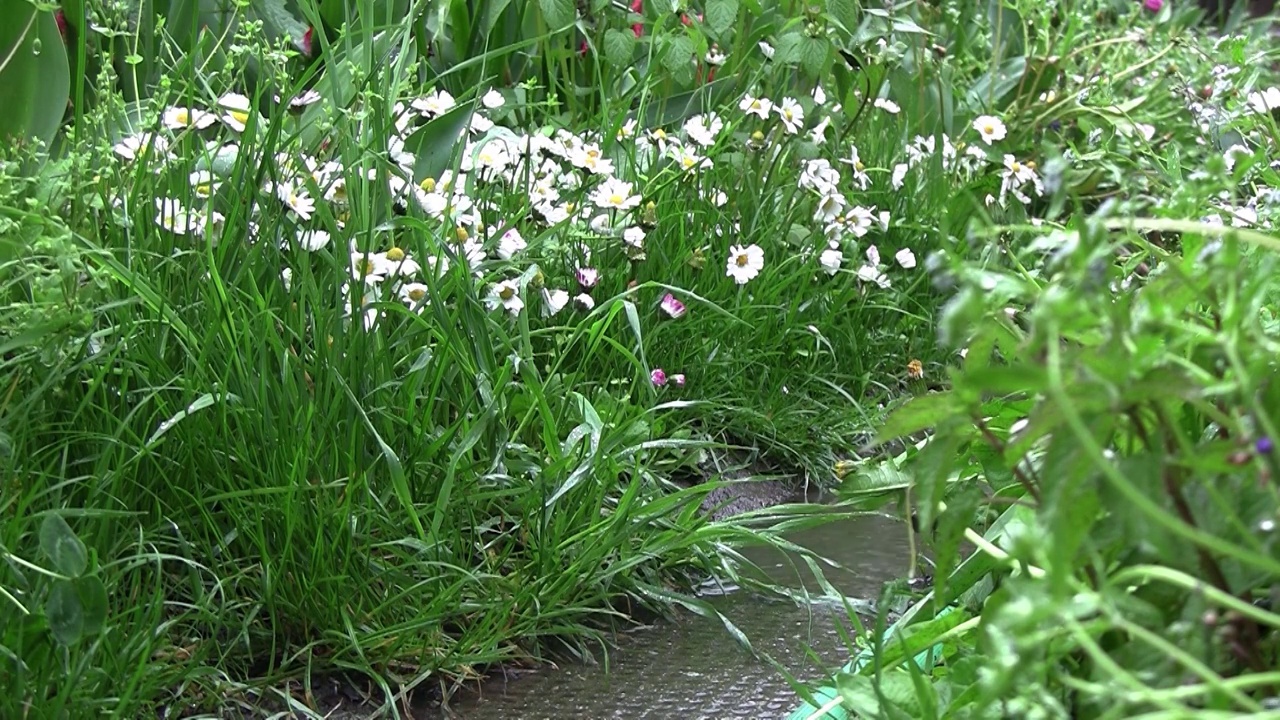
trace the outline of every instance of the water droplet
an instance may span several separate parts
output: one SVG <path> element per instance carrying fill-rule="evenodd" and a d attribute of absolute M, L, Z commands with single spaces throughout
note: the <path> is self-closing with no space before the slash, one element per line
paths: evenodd
<path fill-rule="evenodd" d="M 40 55 L 42 48 L 42 44 L 40 38 L 34 38 L 32 44 L 32 53 L 37 56 Z"/>

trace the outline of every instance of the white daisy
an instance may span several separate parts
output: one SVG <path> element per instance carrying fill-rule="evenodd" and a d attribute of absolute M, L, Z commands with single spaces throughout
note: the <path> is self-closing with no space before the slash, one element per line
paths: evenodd
<path fill-rule="evenodd" d="M 494 284 L 485 300 L 491 310 L 501 307 L 505 309 L 512 315 L 518 315 L 525 305 L 519 295 L 519 281 L 514 279 L 499 282 Z"/>
<path fill-rule="evenodd" d="M 756 243 L 748 246 L 735 245 L 731 247 L 726 269 L 726 275 L 732 278 L 739 285 L 745 284 L 756 277 L 764 267 L 764 256 L 763 251 Z"/>
<path fill-rule="evenodd" d="M 642 200 L 641 196 L 632 193 L 633 187 L 632 183 L 626 182 L 612 177 L 605 180 L 592 195 L 592 202 L 601 209 L 628 210 L 638 206 Z"/>
<path fill-rule="evenodd" d="M 1007 134 L 1007 129 L 1003 122 L 995 116 L 983 115 L 975 119 L 972 126 L 980 134 L 982 141 L 988 145 L 1005 138 Z"/>

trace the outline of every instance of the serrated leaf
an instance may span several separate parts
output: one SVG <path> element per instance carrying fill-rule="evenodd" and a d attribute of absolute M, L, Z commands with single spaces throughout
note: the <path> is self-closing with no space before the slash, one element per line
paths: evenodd
<path fill-rule="evenodd" d="M 827 0 L 827 10 L 829 14 L 848 34 L 852 34 L 858 27 L 859 23 L 858 10 L 858 4 L 853 0 Z"/>
<path fill-rule="evenodd" d="M 705 17 L 707 25 L 715 35 L 720 36 L 727 32 L 736 22 L 739 10 L 739 0 L 710 0 L 706 6 Z"/>
<path fill-rule="evenodd" d="M 576 19 L 576 11 L 572 0 L 539 0 L 539 5 L 548 26 L 554 30 L 562 30 L 573 24 Z"/>
<path fill-rule="evenodd" d="M 695 50 L 693 42 L 690 38 L 683 36 L 677 36 L 669 41 L 663 56 L 663 65 L 678 83 L 685 85 L 692 83 L 694 70 L 693 57 Z"/>
<path fill-rule="evenodd" d="M 48 514 L 42 522 L 39 535 L 41 551 L 48 557 L 54 568 L 61 575 L 72 578 L 81 576 L 87 568 L 88 558 L 84 544 L 76 535 L 65 519 L 56 514 Z"/>
<path fill-rule="evenodd" d="M 603 43 L 606 62 L 614 67 L 621 68 L 631 65 L 636 45 L 636 37 L 631 30 L 610 29 L 606 31 Z"/>
<path fill-rule="evenodd" d="M 779 38 L 777 47 L 775 53 L 775 62 L 790 64 L 801 62 L 801 46 L 806 39 L 804 35 L 798 32 L 792 32 Z"/>
<path fill-rule="evenodd" d="M 74 585 L 69 581 L 55 581 L 44 606 L 44 612 L 51 631 L 56 641 L 65 646 L 73 645 L 83 637 L 85 628 L 84 615 L 80 599 Z"/>
<path fill-rule="evenodd" d="M 830 42 L 824 37 L 811 38 L 805 37 L 799 46 L 800 62 L 803 69 L 812 77 L 819 77 L 822 73 L 830 53 Z"/>

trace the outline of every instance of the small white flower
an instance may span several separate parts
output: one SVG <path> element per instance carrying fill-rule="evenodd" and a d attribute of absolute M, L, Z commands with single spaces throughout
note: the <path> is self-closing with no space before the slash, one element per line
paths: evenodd
<path fill-rule="evenodd" d="M 782 102 L 775 110 L 781 119 L 788 134 L 797 134 L 804 124 L 804 112 L 802 107 L 795 99 L 787 97 Z"/>
<path fill-rule="evenodd" d="M 899 113 L 901 109 L 899 105 L 886 98 L 876 98 L 873 103 L 874 107 L 895 115 Z"/>
<path fill-rule="evenodd" d="M 632 194 L 633 184 L 611 177 L 603 182 L 592 195 L 592 202 L 601 209 L 627 210 L 638 206 L 642 200 L 641 196 Z"/>
<path fill-rule="evenodd" d="M 904 163 L 899 163 L 894 166 L 891 179 L 891 184 L 894 190 L 901 189 L 904 183 L 906 174 L 909 170 L 908 164 Z"/>
<path fill-rule="evenodd" d="M 993 116 L 985 115 L 975 119 L 973 123 L 973 128 L 980 133 L 982 141 L 988 145 L 1005 138 L 1007 134 L 1007 130 L 1005 124 L 998 118 Z"/>
<path fill-rule="evenodd" d="M 745 284 L 756 277 L 764 267 L 764 257 L 763 250 L 756 243 L 748 246 L 735 245 L 731 247 L 726 270 L 726 275 L 732 278 L 739 285 Z"/>
<path fill-rule="evenodd" d="M 294 183 L 287 182 L 285 183 L 274 183 L 272 189 L 277 197 L 299 220 L 306 221 L 310 219 L 315 209 L 315 203 L 305 189 Z"/>
<path fill-rule="evenodd" d="M 558 314 L 568 303 L 570 298 L 568 292 L 562 289 L 549 290 L 542 290 L 546 315 L 551 316 Z"/>
<path fill-rule="evenodd" d="M 625 229 L 623 235 L 623 239 L 626 244 L 635 248 L 639 249 L 643 247 L 643 242 L 645 237 L 645 233 L 641 228 L 632 226 Z"/>
<path fill-rule="evenodd" d="M 826 104 L 827 97 L 825 92 L 820 85 L 816 85 L 812 94 L 812 98 L 815 104 L 820 106 Z"/>
<path fill-rule="evenodd" d="M 1280 108 L 1280 88 L 1272 87 L 1261 91 L 1250 93 L 1247 97 L 1247 102 L 1250 107 L 1255 113 L 1264 114 L 1268 113 L 1275 109 Z"/>
<path fill-rule="evenodd" d="M 397 293 L 401 300 L 403 302 L 412 309 L 418 309 L 420 312 L 428 302 L 429 290 L 428 286 L 422 283 L 416 282 L 406 283 L 399 287 Z"/>
<path fill-rule="evenodd" d="M 199 109 L 186 107 L 168 107 L 162 115 L 162 124 L 167 128 L 174 131 L 190 128 L 202 130 L 207 128 L 217 121 L 217 115 Z"/>
<path fill-rule="evenodd" d="M 168 140 L 162 136 L 151 133 L 140 133 L 123 138 L 113 146 L 113 152 L 122 158 L 128 160 L 166 159 L 170 157 Z"/>
<path fill-rule="evenodd" d="M 523 250 L 527 247 L 527 243 L 517 229 L 512 228 L 504 232 L 498 243 L 497 252 L 498 256 L 504 260 L 509 260 L 517 253 Z"/>
<path fill-rule="evenodd" d="M 725 54 L 719 50 L 719 48 L 713 45 L 705 56 L 705 60 L 708 65 L 715 66 L 720 66 L 724 64 L 727 58 Z"/>
<path fill-rule="evenodd" d="M 898 251 L 895 255 L 895 259 L 902 268 L 909 269 L 916 267 L 917 261 L 912 251 L 906 247 Z"/>
<path fill-rule="evenodd" d="M 316 252 L 328 246 L 331 240 L 331 236 L 327 231 L 321 230 L 313 230 L 309 229 L 299 231 L 296 237 L 298 245 L 303 249 L 309 252 Z"/>
<path fill-rule="evenodd" d="M 753 115 L 762 120 L 767 120 L 769 115 L 773 108 L 772 102 L 766 98 L 756 98 L 749 95 L 745 95 L 739 104 L 739 109 L 748 115 Z"/>
<path fill-rule="evenodd" d="M 452 95 L 445 91 L 437 89 L 427 96 L 413 100 L 409 105 L 425 118 L 430 119 L 443 114 L 456 106 L 456 102 Z"/>
<path fill-rule="evenodd" d="M 595 305 L 594 299 L 588 293 L 581 293 L 573 298 L 574 303 L 583 310 L 588 311 L 594 309 Z"/>
<path fill-rule="evenodd" d="M 758 46 L 765 58 L 769 60 L 773 60 L 775 53 L 775 48 L 765 41 L 759 41 Z"/>
<path fill-rule="evenodd" d="M 839 270 L 843 261 L 843 255 L 837 243 L 832 243 L 832 246 L 822 252 L 819 259 L 820 264 L 825 272 L 829 275 L 835 275 Z"/>
<path fill-rule="evenodd" d="M 519 296 L 519 281 L 513 279 L 495 283 L 491 288 L 486 301 L 491 310 L 500 307 L 505 308 L 511 315 L 517 315 L 524 307 L 523 301 Z"/>
<path fill-rule="evenodd" d="M 223 111 L 219 118 L 223 123 L 237 132 L 244 132 L 251 116 L 251 102 L 246 96 L 235 93 L 228 93 L 219 98 L 217 105 Z"/>
<path fill-rule="evenodd" d="M 492 110 L 502 107 L 505 103 L 505 99 L 501 93 L 494 89 L 490 89 L 482 98 L 481 103 L 487 108 Z"/>
<path fill-rule="evenodd" d="M 709 147 L 715 144 L 717 136 L 723 128 L 723 122 L 714 112 L 706 115 L 699 115 L 689 118 L 684 125 L 684 131 L 690 140 L 703 147 Z"/>
<path fill-rule="evenodd" d="M 179 200 L 171 198 L 156 198 L 154 203 L 158 213 L 155 219 L 156 224 L 168 231 L 178 235 L 196 234 L 202 234 L 203 228 L 200 218 L 195 214 L 183 207 Z"/>

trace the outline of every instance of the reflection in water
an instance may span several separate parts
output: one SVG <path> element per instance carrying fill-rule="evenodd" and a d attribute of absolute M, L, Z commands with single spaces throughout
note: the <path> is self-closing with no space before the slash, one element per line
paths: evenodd
<path fill-rule="evenodd" d="M 688 615 L 676 621 L 624 636 L 609 657 L 609 666 L 567 666 L 558 671 L 541 672 L 509 681 L 487 683 L 479 697 L 455 698 L 451 708 L 460 718 L 509 718 L 527 720 L 574 718 L 781 718 L 798 703 L 796 694 L 774 668 L 755 658 L 733 640 L 717 620 Z M 849 623 L 841 608 L 801 608 L 788 601 L 767 600 L 740 592 L 708 599 L 749 637 L 756 649 L 773 657 L 801 680 L 822 680 L 849 658 L 836 626 Z M 798 533 L 791 539 L 844 566 L 845 570 L 824 568 L 827 579 L 846 596 L 875 598 L 882 583 L 905 575 L 909 558 L 902 526 L 892 520 L 874 516 L 839 522 Z M 777 581 L 795 586 L 797 569 L 776 551 L 761 549 L 744 552 Z"/>

